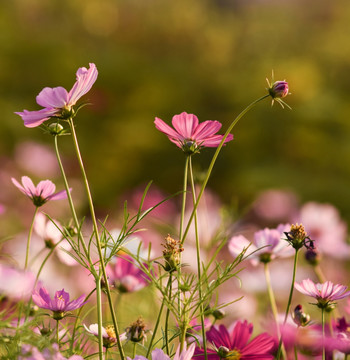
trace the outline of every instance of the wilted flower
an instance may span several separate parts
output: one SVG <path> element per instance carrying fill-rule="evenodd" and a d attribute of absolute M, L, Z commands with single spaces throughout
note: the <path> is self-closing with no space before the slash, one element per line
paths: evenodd
<path fill-rule="evenodd" d="M 78 69 L 76 73 L 76 81 L 69 93 L 64 87 L 57 87 L 53 88 L 45 87 L 36 98 L 36 102 L 44 108 L 38 111 L 31 111 L 25 110 L 22 112 L 15 112 L 23 119 L 25 127 L 36 127 L 40 125 L 45 121 L 52 117 L 64 118 L 66 119 L 74 115 L 73 107 L 79 99 L 89 91 L 96 80 L 98 73 L 95 64 L 89 63 L 89 69 L 83 67 Z"/>
<path fill-rule="evenodd" d="M 115 261 L 108 263 L 106 267 L 106 271 L 108 276 L 109 283 L 113 285 L 118 291 L 122 293 L 133 292 L 140 290 L 148 284 L 147 278 L 143 271 L 137 267 L 135 263 L 131 257 L 127 255 L 115 257 Z"/>
<path fill-rule="evenodd" d="M 224 325 L 220 325 L 219 328 L 213 327 L 206 333 L 207 337 L 207 343 L 212 345 L 212 347 L 207 349 L 208 357 L 212 360 L 219 360 L 227 358 L 229 360 L 237 359 L 244 360 L 253 359 L 268 360 L 273 359 L 272 350 L 274 346 L 274 341 L 272 337 L 266 333 L 261 334 L 257 336 L 249 342 L 251 336 L 253 331 L 253 325 L 246 322 L 237 321 L 232 330 L 228 331 Z M 194 359 L 204 359 L 204 350 L 196 347 Z"/>
<path fill-rule="evenodd" d="M 34 290 L 32 297 L 33 301 L 37 306 L 41 308 L 46 309 L 53 311 L 53 318 L 56 320 L 60 320 L 65 317 L 67 311 L 71 311 L 79 308 L 86 303 L 85 299 L 85 295 L 80 296 L 78 299 L 70 301 L 69 293 L 65 292 L 64 289 L 56 292 L 52 300 L 46 288 L 42 287 L 38 290 Z"/>
<path fill-rule="evenodd" d="M 156 117 L 154 122 L 157 129 L 167 135 L 170 141 L 174 143 L 187 154 L 190 155 L 199 152 L 202 147 L 218 147 L 223 138 L 223 135 L 214 135 L 219 131 L 222 126 L 221 122 L 208 120 L 199 124 L 197 116 L 185 112 L 174 116 L 172 120 L 173 129 L 162 120 Z M 233 135 L 229 134 L 225 140 L 225 144 L 233 139 Z"/>
<path fill-rule="evenodd" d="M 175 240 L 171 238 L 169 233 L 165 239 L 165 244 L 166 245 L 162 244 L 164 247 L 163 253 L 163 257 L 165 260 L 165 264 L 164 269 L 167 271 L 171 272 L 176 270 L 180 263 L 180 255 L 183 250 L 181 243 L 179 240 Z"/>
<path fill-rule="evenodd" d="M 144 321 L 140 316 L 138 319 L 127 328 L 125 329 L 125 333 L 127 340 L 128 340 L 135 343 L 139 342 L 143 343 L 146 339 L 146 334 L 147 330 L 146 329 L 146 325 Z"/>
<path fill-rule="evenodd" d="M 321 308 L 328 308 L 334 304 L 333 301 L 342 299 L 350 295 L 350 291 L 346 291 L 347 287 L 339 284 L 334 285 L 332 282 L 328 281 L 322 284 L 319 283 L 315 284 L 311 279 L 306 279 L 299 284 L 295 282 L 294 287 L 300 292 L 305 295 L 313 297 L 317 300 L 317 306 Z"/>
<path fill-rule="evenodd" d="M 306 249 L 315 249 L 314 242 L 314 241 L 310 239 L 310 238 L 305 230 L 304 226 L 301 224 L 299 226 L 298 222 L 297 224 L 292 224 L 289 231 L 285 231 L 284 233 L 287 238 L 286 241 L 296 250 L 300 250 L 304 245 Z"/>
<path fill-rule="evenodd" d="M 55 193 L 56 185 L 49 180 L 40 181 L 36 187 L 28 176 L 24 176 L 20 179 L 22 180 L 22 185 L 14 178 L 11 179 L 14 185 L 23 193 L 32 200 L 35 206 L 39 207 L 43 205 L 50 200 L 56 200 L 67 199 L 67 194 L 65 189 L 59 192 Z"/>
<path fill-rule="evenodd" d="M 245 249 L 247 249 L 246 256 L 249 256 L 254 264 L 258 262 L 267 263 L 276 258 L 281 257 L 288 257 L 293 255 L 293 249 L 282 239 L 282 235 L 285 229 L 290 227 L 289 226 L 280 224 L 276 229 L 270 229 L 266 228 L 255 233 L 253 243 L 252 243 L 242 235 L 232 237 L 228 245 L 230 253 L 234 256 L 238 256 Z"/>
<path fill-rule="evenodd" d="M 109 348 L 115 345 L 117 340 L 116 339 L 116 335 L 115 330 L 113 325 L 110 325 L 106 327 L 102 327 L 103 346 L 106 348 Z M 84 324 L 85 329 L 90 333 L 96 336 L 98 336 L 98 324 L 92 324 L 88 327 Z M 119 336 L 120 340 L 126 340 L 125 332 Z"/>

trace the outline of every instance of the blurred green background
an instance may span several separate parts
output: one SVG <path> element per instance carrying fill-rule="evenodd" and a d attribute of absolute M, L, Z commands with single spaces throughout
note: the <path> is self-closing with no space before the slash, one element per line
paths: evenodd
<path fill-rule="evenodd" d="M 350 2 L 346 0 L 331 1 L 323 0 L 123 0 L 2 0 L 0 11 L 0 104 L 2 111 L 0 126 L 0 158 L 3 163 L 13 156 L 19 143 L 31 141 L 52 145 L 54 140 L 38 128 L 27 129 L 14 111 L 40 109 L 34 98 L 44 86 L 63 86 L 69 90 L 75 81 L 75 71 L 93 61 L 99 70 L 98 80 L 84 100 L 89 100 L 93 105 L 82 109 L 76 119 L 78 134 L 97 208 L 104 209 L 116 207 L 125 192 L 150 180 L 166 192 L 173 193 L 181 188 L 184 156 L 164 135 L 156 130 L 153 123 L 155 115 L 169 123 L 173 115 L 184 111 L 196 114 L 201 122 L 208 119 L 222 121 L 224 130 L 236 115 L 253 100 L 265 94 L 267 85 L 265 79 L 274 70 L 276 80 L 288 80 L 292 94 L 286 100 L 294 110 L 283 109 L 277 104 L 271 108 L 270 100 L 261 103 L 234 128 L 235 139 L 222 152 L 209 185 L 228 203 L 238 200 L 241 207 L 247 205 L 264 189 L 279 188 L 296 191 L 302 201 L 313 200 L 332 203 L 339 208 L 346 220 L 350 218 L 349 186 L 350 182 L 350 101 Z M 194 158 L 198 173 L 206 169 L 213 153 L 213 149 L 206 149 Z M 61 139 L 62 152 L 68 159 L 74 153 L 69 136 Z M 73 164 L 69 176 L 79 175 Z M 3 173 L 1 181 L 7 181 Z"/>

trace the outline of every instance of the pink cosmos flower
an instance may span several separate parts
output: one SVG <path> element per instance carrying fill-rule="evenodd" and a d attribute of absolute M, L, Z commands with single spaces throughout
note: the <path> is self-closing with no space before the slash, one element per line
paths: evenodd
<path fill-rule="evenodd" d="M 53 88 L 45 87 L 36 98 L 36 102 L 43 107 L 43 109 L 36 111 L 23 110 L 23 112 L 16 112 L 17 115 L 21 116 L 25 126 L 30 128 L 39 126 L 45 121 L 52 117 L 70 117 L 74 113 L 72 108 L 80 98 L 88 92 L 96 81 L 98 73 L 95 64 L 89 63 L 89 69 L 83 67 L 78 69 L 76 75 L 76 81 L 69 93 L 64 87 L 57 87 Z"/>
<path fill-rule="evenodd" d="M 197 116 L 185 112 L 174 116 L 172 120 L 173 129 L 162 120 L 156 117 L 154 122 L 157 129 L 167 135 L 170 141 L 174 143 L 187 154 L 193 154 L 199 151 L 202 147 L 217 147 L 220 143 L 224 135 L 215 135 L 220 129 L 222 125 L 220 122 L 208 120 L 199 124 Z M 229 134 L 225 140 L 225 144 L 233 139 L 233 135 Z"/>
<path fill-rule="evenodd" d="M 266 333 L 260 334 L 249 342 L 251 336 L 253 331 L 253 325 L 246 322 L 237 321 L 230 332 L 224 325 L 220 325 L 219 328 L 213 327 L 206 333 L 207 337 L 207 342 L 210 348 L 207 349 L 208 357 L 211 360 L 218 360 L 225 358 L 245 360 L 252 359 L 269 360 L 274 358 L 272 352 L 274 345 L 274 341 L 272 337 Z M 194 358 L 200 360 L 204 359 L 204 350 L 196 347 Z"/>
<path fill-rule="evenodd" d="M 346 291 L 347 287 L 339 284 L 334 285 L 332 282 L 328 281 L 322 284 L 319 283 L 315 284 L 311 279 L 305 279 L 299 285 L 296 281 L 293 286 L 300 292 L 305 295 L 313 297 L 318 301 L 317 305 L 321 308 L 325 308 L 333 301 L 342 299 L 350 295 L 350 291 Z"/>
<path fill-rule="evenodd" d="M 18 360 L 74 360 L 83 360 L 83 357 L 82 357 L 78 355 L 74 355 L 68 358 L 64 357 L 59 351 L 59 347 L 57 344 L 53 344 L 51 349 L 46 348 L 42 352 L 36 347 L 32 345 L 27 344 L 23 344 L 21 350 L 21 354 L 18 358 Z"/>
<path fill-rule="evenodd" d="M 229 250 L 232 255 L 236 257 L 245 249 L 248 249 L 245 255 L 250 255 L 253 264 L 269 262 L 274 259 L 280 257 L 288 257 L 294 255 L 294 249 L 282 238 L 285 231 L 289 231 L 290 226 L 281 224 L 275 229 L 270 229 L 266 228 L 255 233 L 253 243 L 252 243 L 242 235 L 232 237 L 228 245 Z"/>
<path fill-rule="evenodd" d="M 138 291 L 147 285 L 148 283 L 146 276 L 143 271 L 136 266 L 132 258 L 127 255 L 123 255 L 123 257 L 117 257 L 114 263 L 110 262 L 106 267 L 106 271 L 109 279 L 109 282 L 114 285 L 114 287 L 122 293 Z"/>
<path fill-rule="evenodd" d="M 64 289 L 56 292 L 53 299 L 51 299 L 49 293 L 45 287 L 41 287 L 38 291 L 34 290 L 32 297 L 34 303 L 40 308 L 47 309 L 53 311 L 53 318 L 56 320 L 60 320 L 65 316 L 65 312 L 74 310 L 79 308 L 86 303 L 85 299 L 85 295 L 80 296 L 78 299 L 70 301 L 69 293 L 65 292 Z"/>
<path fill-rule="evenodd" d="M 43 205 L 50 200 L 56 200 L 67 199 L 67 194 L 65 189 L 59 192 L 55 193 L 56 185 L 49 180 L 40 181 L 36 187 L 28 176 L 24 176 L 20 179 L 22 180 L 22 185 L 14 178 L 11 179 L 13 183 L 18 189 L 32 200 L 35 206 L 39 207 Z"/>

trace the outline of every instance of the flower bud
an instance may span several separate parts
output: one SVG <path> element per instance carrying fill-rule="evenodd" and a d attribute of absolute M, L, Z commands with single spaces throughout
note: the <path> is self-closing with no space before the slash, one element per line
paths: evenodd
<path fill-rule="evenodd" d="M 140 317 L 137 321 L 133 323 L 127 328 L 126 329 L 126 335 L 127 339 L 135 343 L 139 342 L 143 342 L 146 338 L 146 325 L 143 319 Z"/>
<path fill-rule="evenodd" d="M 297 326 L 299 326 L 303 327 L 309 324 L 310 320 L 310 315 L 303 312 L 302 306 L 301 305 L 297 305 L 294 310 L 293 315 L 293 320 Z"/>
<path fill-rule="evenodd" d="M 289 93 L 289 87 L 287 82 L 285 81 L 277 81 L 272 84 L 272 85 L 268 90 L 270 95 L 273 99 L 286 97 Z"/>
<path fill-rule="evenodd" d="M 305 258 L 308 263 L 313 266 L 315 266 L 319 264 L 321 257 L 321 255 L 316 248 L 308 248 L 305 254 Z"/>
<path fill-rule="evenodd" d="M 61 124 L 57 123 L 51 123 L 48 127 L 49 131 L 51 135 L 59 135 L 63 133 L 64 132 L 64 128 Z"/>
<path fill-rule="evenodd" d="M 216 309 L 212 311 L 212 314 L 216 320 L 220 320 L 224 318 L 226 314 L 224 310 L 220 309 Z"/>

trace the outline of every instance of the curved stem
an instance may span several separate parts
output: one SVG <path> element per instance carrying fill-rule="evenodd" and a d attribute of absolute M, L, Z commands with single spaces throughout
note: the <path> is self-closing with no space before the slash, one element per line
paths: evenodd
<path fill-rule="evenodd" d="M 73 143 L 83 179 L 88 200 L 89 207 L 96 241 L 96 245 L 98 252 L 100 263 L 101 268 L 105 285 L 113 323 L 117 341 L 117 345 L 121 356 L 121 360 L 124 360 L 125 358 L 124 350 L 120 340 L 119 331 L 114 308 L 107 275 L 105 267 L 105 264 L 102 252 L 99 231 L 96 218 L 90 189 L 82 158 L 81 155 L 77 138 L 74 125 L 72 117 L 69 121 L 70 128 L 73 140 Z"/>
<path fill-rule="evenodd" d="M 200 245 L 199 240 L 198 227 L 197 210 L 194 213 L 194 220 L 195 232 L 196 244 L 197 262 L 198 284 L 198 295 L 200 304 L 199 309 L 200 307 L 200 314 L 201 324 L 203 343 L 203 347 L 205 358 L 205 360 L 208 358 L 207 353 L 206 338 L 205 333 L 204 312 L 202 298 L 202 289 L 201 266 Z M 196 202 L 195 184 L 194 181 L 192 165 L 192 159 L 190 156 L 189 161 L 189 169 L 191 186 L 193 198 L 193 206 L 195 206 Z M 181 351 L 183 348 L 184 343 L 181 343 Z"/>
<path fill-rule="evenodd" d="M 259 102 L 271 96 L 270 95 L 265 95 L 254 101 L 243 110 L 233 121 L 228 128 L 215 152 L 210 164 L 205 178 L 202 185 L 190 217 L 184 233 L 182 242 L 185 240 L 195 213 L 201 198 L 203 194 L 209 179 L 214 166 L 218 156 L 224 144 L 227 137 L 233 128 L 243 116 Z"/>
<path fill-rule="evenodd" d="M 27 241 L 26 252 L 25 262 L 24 269 L 25 270 L 27 269 L 29 258 L 29 252 L 31 239 L 34 225 L 34 222 L 39 209 L 40 208 L 36 206 L 32 220 L 29 230 Z"/>

